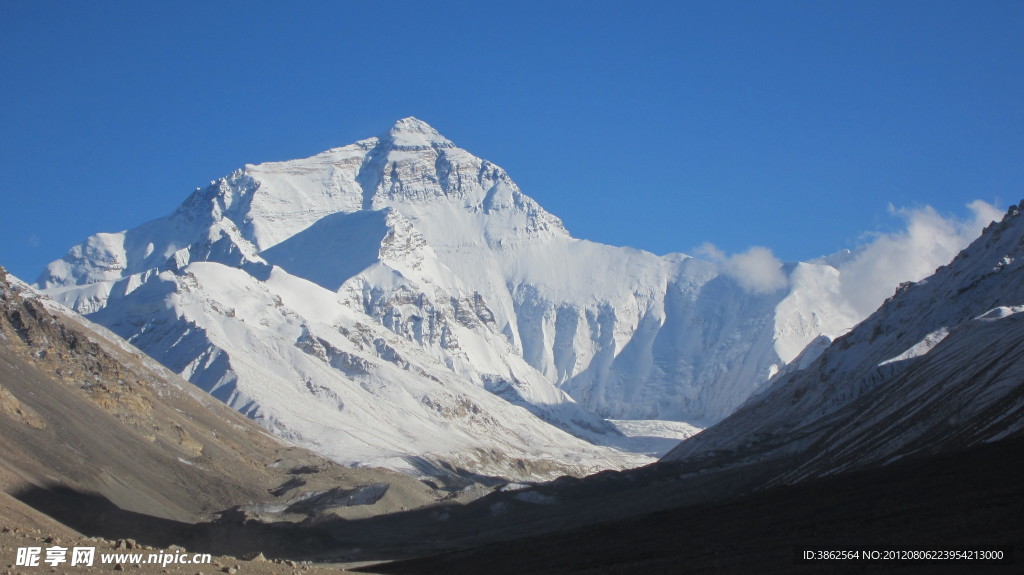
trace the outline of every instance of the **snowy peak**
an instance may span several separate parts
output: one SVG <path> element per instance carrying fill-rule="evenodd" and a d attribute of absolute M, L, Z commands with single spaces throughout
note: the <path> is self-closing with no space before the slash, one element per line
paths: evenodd
<path fill-rule="evenodd" d="M 228 185 L 242 187 L 226 216 L 232 218 L 260 250 L 267 249 L 312 225 L 321 218 L 334 213 L 393 208 L 414 222 L 432 246 L 494 244 L 504 241 L 569 236 L 560 220 L 523 193 L 503 169 L 460 148 L 420 119 L 406 118 L 395 123 L 386 134 L 323 152 L 308 158 L 246 166 L 243 173 L 235 175 Z"/>
<path fill-rule="evenodd" d="M 396 122 L 387 133 L 380 138 L 382 142 L 397 150 L 415 151 L 430 148 L 452 148 L 456 146 L 427 123 L 413 117 L 407 117 Z"/>
<path fill-rule="evenodd" d="M 328 227 L 356 223 L 348 214 L 391 209 L 409 220 L 449 266 L 464 257 L 461 247 L 479 245 L 495 247 L 570 237 L 560 220 L 523 193 L 502 168 L 457 147 L 425 122 L 411 117 L 397 121 L 384 136 L 364 140 L 302 159 L 250 165 L 195 191 L 171 214 L 126 232 L 96 235 L 70 250 L 65 257 L 51 264 L 36 282 L 42 287 L 51 288 L 116 281 L 161 267 L 185 248 L 190 254 L 189 261 L 208 260 L 236 266 L 238 260 L 258 261 L 256 254 L 272 248 L 316 225 L 315 233 L 332 234 Z M 193 248 L 196 243 L 211 244 L 226 234 L 231 236 L 223 249 Z M 348 252 L 335 243 L 332 256 L 343 260 Z M 232 261 L 221 261 L 216 254 L 229 254 Z M 461 253 L 448 253 L 452 247 Z"/>
<path fill-rule="evenodd" d="M 122 233 L 95 235 L 48 268 L 39 282 L 51 295 L 127 337 L 173 369 L 281 435 L 347 461 L 378 462 L 430 452 L 454 462 L 471 450 L 501 449 L 529 461 L 554 460 L 569 452 L 586 453 L 569 465 L 573 472 L 636 461 L 635 456 L 607 449 L 621 441 L 599 417 L 716 421 L 728 414 L 821 333 L 833 338 L 856 322 L 838 289 L 839 271 L 825 263 L 786 267 L 787 289 L 755 294 L 713 263 L 572 239 L 560 220 L 526 195 L 503 169 L 460 148 L 421 120 L 405 117 L 381 135 L 300 159 L 249 165 L 193 193 L 174 213 Z M 457 394 L 440 403 L 438 385 Z M 492 415 L 486 420 L 458 395 Z"/>

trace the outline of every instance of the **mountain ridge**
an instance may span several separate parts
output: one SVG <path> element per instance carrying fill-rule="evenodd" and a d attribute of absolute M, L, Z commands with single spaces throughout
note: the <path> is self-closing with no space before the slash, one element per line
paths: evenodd
<path fill-rule="evenodd" d="M 915 453 L 934 453 L 1024 434 L 1024 392 L 1019 383 L 1024 365 L 1018 360 L 1024 353 L 1023 289 L 1021 280 L 1024 237 L 1024 219 L 1020 215 L 1023 204 L 1011 207 L 1000 222 L 990 224 L 974 242 L 931 276 L 915 283 L 907 282 L 873 314 L 829 346 L 815 360 L 779 375 L 771 385 L 724 421 L 679 445 L 664 460 L 727 461 L 729 466 L 773 456 L 798 455 L 803 462 L 775 480 L 784 483 L 870 465 L 884 464 Z"/>

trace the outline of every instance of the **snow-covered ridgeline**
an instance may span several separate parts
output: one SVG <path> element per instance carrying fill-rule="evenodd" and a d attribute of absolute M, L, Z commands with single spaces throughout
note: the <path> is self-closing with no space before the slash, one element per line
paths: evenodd
<path fill-rule="evenodd" d="M 705 424 L 724 418 L 820 335 L 834 339 L 861 319 L 841 294 L 838 269 L 828 260 L 786 265 L 780 285 L 755 291 L 717 264 L 674 253 L 664 256 L 572 238 L 559 220 L 522 192 L 504 170 L 461 149 L 419 120 L 407 117 L 380 136 L 298 160 L 250 165 L 195 192 L 172 214 L 124 232 L 93 236 L 50 265 L 37 282 L 47 293 L 117 332 L 204 388 L 278 432 L 347 461 L 376 461 L 434 452 L 451 454 L 521 445 L 515 457 L 557 460 L 574 449 L 585 454 L 579 467 L 633 464 L 646 459 L 595 445 L 630 448 L 631 443 L 602 418 L 679 420 Z M 437 385 L 458 392 L 495 418 L 489 426 L 458 419 L 473 409 L 441 408 L 428 390 Z"/>

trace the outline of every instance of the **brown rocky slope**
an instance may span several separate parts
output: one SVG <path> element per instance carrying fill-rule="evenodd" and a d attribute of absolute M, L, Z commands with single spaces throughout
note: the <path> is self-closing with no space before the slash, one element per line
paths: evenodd
<path fill-rule="evenodd" d="M 107 540 L 132 539 L 160 549 L 175 544 L 206 552 L 239 555 L 261 552 L 287 560 L 342 545 L 315 526 L 318 522 L 361 518 L 429 504 L 439 498 L 438 492 L 413 478 L 385 470 L 340 467 L 308 451 L 286 444 L 161 366 L 115 336 L 39 295 L 0 268 L 0 525 L 8 529 L 4 537 L 33 533 L 61 538 L 100 536 Z M 0 567 L 15 561 L 4 546 Z"/>

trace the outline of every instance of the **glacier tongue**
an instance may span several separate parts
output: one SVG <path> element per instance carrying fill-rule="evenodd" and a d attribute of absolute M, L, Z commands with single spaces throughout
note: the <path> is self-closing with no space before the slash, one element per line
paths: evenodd
<path fill-rule="evenodd" d="M 571 238 L 560 220 L 524 194 L 504 170 L 459 148 L 421 120 L 406 117 L 382 135 L 299 160 L 250 165 L 195 192 L 172 214 L 118 234 L 96 234 L 47 267 L 36 283 L 47 293 L 127 338 L 173 370 L 280 434 L 344 462 L 387 464 L 397 468 L 423 467 L 423 455 L 478 473 L 533 478 L 639 464 L 651 459 L 629 450 L 639 445 L 603 419 L 671 419 L 704 424 L 723 419 L 818 335 L 837 336 L 857 321 L 838 292 L 835 268 L 823 262 L 787 265 L 788 287 L 754 294 L 710 263 L 679 254 L 663 256 Z"/>

